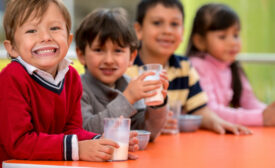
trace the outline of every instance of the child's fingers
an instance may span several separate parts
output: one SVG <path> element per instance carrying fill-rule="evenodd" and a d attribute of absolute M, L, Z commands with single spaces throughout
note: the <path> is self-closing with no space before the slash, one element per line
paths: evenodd
<path fill-rule="evenodd" d="M 169 85 L 169 81 L 161 78 L 162 79 L 160 79 L 163 86 L 163 90 L 167 90 Z"/>
<path fill-rule="evenodd" d="M 166 74 L 162 74 L 161 72 L 160 77 L 161 78 L 168 81 L 168 76 Z"/>
<path fill-rule="evenodd" d="M 149 72 L 145 72 L 140 75 L 137 79 L 139 80 L 143 80 L 148 76 L 155 75 L 155 72 L 151 71 Z"/>
<path fill-rule="evenodd" d="M 237 126 L 229 123 L 225 123 L 227 124 L 224 124 L 224 129 L 231 132 L 235 135 L 239 135 L 240 133 Z"/>
<path fill-rule="evenodd" d="M 128 150 L 132 152 L 138 151 L 139 147 L 138 144 L 134 144 L 136 145 L 130 145 Z"/>
<path fill-rule="evenodd" d="M 213 131 L 217 132 L 219 134 L 225 134 L 225 129 L 221 126 L 223 125 L 217 124 L 216 123 L 213 127 Z"/>
<path fill-rule="evenodd" d="M 238 126 L 238 127 L 240 134 L 245 135 L 249 135 L 253 134 L 253 132 L 247 128 L 243 126 Z"/>
<path fill-rule="evenodd" d="M 167 91 L 166 90 L 162 90 L 162 94 L 164 98 L 167 96 Z"/>
<path fill-rule="evenodd" d="M 101 161 L 111 160 L 112 156 L 112 154 L 110 154 L 103 152 L 99 152 L 97 156 L 98 160 Z"/>
<path fill-rule="evenodd" d="M 137 136 L 139 134 L 135 131 L 130 131 L 130 139 Z"/>
<path fill-rule="evenodd" d="M 143 88 L 143 92 L 155 91 L 157 89 L 161 87 L 161 85 L 159 84 L 157 85 L 152 85 L 144 86 Z"/>
<path fill-rule="evenodd" d="M 157 95 L 157 92 L 155 91 L 151 91 L 149 92 L 144 92 L 142 95 L 143 98 L 146 98 L 151 97 Z"/>
<path fill-rule="evenodd" d="M 138 138 L 137 137 L 134 137 L 130 138 L 129 144 L 130 146 L 133 145 L 138 144 Z"/>
<path fill-rule="evenodd" d="M 170 119 L 167 119 L 166 123 L 168 124 L 175 125 L 178 123 L 176 119 L 172 118 L 168 118 Z"/>
<path fill-rule="evenodd" d="M 162 85 L 162 81 L 160 80 L 146 80 L 148 81 L 143 81 L 142 84 L 144 86 L 157 85 Z"/>
<path fill-rule="evenodd" d="M 169 117 L 172 117 L 173 115 L 173 111 L 169 111 L 168 114 Z"/>
<path fill-rule="evenodd" d="M 102 145 L 107 145 L 117 148 L 119 147 L 118 143 L 117 143 L 114 141 L 107 139 L 100 139 L 99 141 L 101 142 L 98 142 Z"/>
<path fill-rule="evenodd" d="M 131 153 L 128 153 L 128 159 L 130 160 L 134 160 L 138 159 L 138 156 Z"/>
<path fill-rule="evenodd" d="M 112 155 L 114 151 L 114 148 L 110 146 L 106 145 L 107 146 L 103 146 L 98 150 L 101 152 L 106 153 Z"/>
<path fill-rule="evenodd" d="M 167 72 L 166 69 L 164 69 L 159 73 L 162 75 L 167 76 Z"/>

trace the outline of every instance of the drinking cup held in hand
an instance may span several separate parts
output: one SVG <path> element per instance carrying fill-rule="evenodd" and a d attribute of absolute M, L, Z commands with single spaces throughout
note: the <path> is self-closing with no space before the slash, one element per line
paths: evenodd
<path fill-rule="evenodd" d="M 127 160 L 128 158 L 129 137 L 130 135 L 130 124 L 131 120 L 128 118 L 104 118 L 104 138 L 113 140 L 114 141 L 118 143 L 120 147 L 116 149 L 114 149 L 114 152 L 111 160 L 114 161 L 120 161 Z"/>
<path fill-rule="evenodd" d="M 170 120 L 174 120 L 178 123 L 174 125 L 170 125 L 170 123 L 168 122 L 166 124 L 166 129 L 165 127 L 162 131 L 162 133 L 167 134 L 175 134 L 179 133 L 179 117 L 181 113 L 181 102 L 178 100 L 169 100 L 169 111 L 172 111 L 173 112 L 173 116 L 170 116 L 166 119 L 169 121 Z M 170 129 L 169 127 L 170 126 Z"/>
<path fill-rule="evenodd" d="M 146 64 L 142 66 L 139 71 L 139 74 L 141 74 L 145 72 L 153 72 L 156 74 L 148 76 L 143 80 L 160 80 L 160 73 L 162 72 L 162 68 L 163 69 L 161 64 Z M 145 104 L 149 106 L 154 106 L 162 104 L 164 100 L 162 93 L 163 88 L 162 86 L 154 91 L 158 92 L 157 93 L 156 95 L 151 97 L 145 98 Z"/>

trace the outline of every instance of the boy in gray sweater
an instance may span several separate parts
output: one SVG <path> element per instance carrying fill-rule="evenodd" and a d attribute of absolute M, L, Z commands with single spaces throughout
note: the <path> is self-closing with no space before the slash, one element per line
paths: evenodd
<path fill-rule="evenodd" d="M 122 115 L 126 118 L 131 118 L 131 129 L 143 129 L 151 132 L 151 141 L 153 141 L 159 134 L 165 123 L 168 111 L 167 106 L 167 95 L 168 81 L 165 71 L 161 75 L 160 80 L 143 81 L 145 77 L 154 74 L 151 72 L 147 72 L 132 80 L 123 75 L 128 67 L 132 65 L 137 53 L 138 42 L 133 28 L 128 21 L 126 12 L 121 8 L 113 9 L 97 9 L 85 17 L 76 32 L 76 50 L 79 61 L 85 66 L 85 72 L 81 77 L 83 88 L 83 93 L 81 101 L 82 114 L 83 118 L 83 127 L 87 130 L 99 133 L 103 133 L 103 119 L 107 117 L 118 117 Z M 151 107 L 147 107 L 144 103 L 144 98 L 150 97 L 156 94 L 153 90 L 163 86 L 162 94 L 165 99 L 163 104 Z"/>

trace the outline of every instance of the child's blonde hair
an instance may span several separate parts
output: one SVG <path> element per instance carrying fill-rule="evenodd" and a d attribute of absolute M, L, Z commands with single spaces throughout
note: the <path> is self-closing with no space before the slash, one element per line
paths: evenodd
<path fill-rule="evenodd" d="M 4 17 L 3 24 L 5 32 L 6 38 L 6 40 L 10 40 L 13 45 L 14 40 L 14 36 L 16 29 L 24 24 L 31 16 L 32 14 L 32 19 L 37 18 L 41 19 L 49 6 L 50 2 L 51 2 L 57 5 L 61 12 L 64 17 L 68 34 L 70 33 L 71 25 L 71 20 L 70 15 L 67 9 L 61 0 L 10 0 L 7 5 L 7 6 Z"/>

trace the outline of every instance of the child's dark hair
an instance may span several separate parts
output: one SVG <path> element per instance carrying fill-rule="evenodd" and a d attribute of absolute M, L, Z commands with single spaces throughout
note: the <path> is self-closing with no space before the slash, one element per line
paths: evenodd
<path fill-rule="evenodd" d="M 197 49 L 193 42 L 193 36 L 196 34 L 200 35 L 201 37 L 205 37 L 207 32 L 211 31 L 224 30 L 236 24 L 240 27 L 241 27 L 240 19 L 235 11 L 226 5 L 224 4 L 213 3 L 209 3 L 199 8 L 197 12 L 193 22 L 193 26 L 189 40 L 186 53 L 187 56 L 199 56 L 203 55 L 198 53 L 204 52 Z M 240 64 L 238 61 L 234 61 L 230 66 L 232 75 L 232 87 L 234 95 L 231 101 L 231 105 L 234 107 L 239 107 L 240 105 L 240 99 L 242 91 L 242 85 L 240 77 L 240 73 L 244 73 L 243 69 L 242 69 Z"/>
<path fill-rule="evenodd" d="M 100 45 L 103 46 L 107 40 L 111 40 L 112 42 L 116 43 L 121 47 L 125 47 L 129 46 L 131 52 L 135 51 L 138 46 L 138 42 L 133 26 L 129 23 L 127 13 L 123 8 L 106 9 L 102 8 L 103 9 L 97 9 L 92 12 L 85 17 L 76 31 L 75 37 L 76 45 L 80 50 L 82 52 L 85 54 L 85 49 L 86 45 L 91 45 L 96 38 L 98 38 Z"/>
<path fill-rule="evenodd" d="M 157 5 L 157 4 L 161 4 L 166 7 L 175 7 L 179 9 L 182 14 L 182 15 L 184 19 L 184 9 L 182 3 L 178 0 L 141 0 L 137 7 L 136 21 L 141 25 L 142 25 L 144 18 L 148 9 Z"/>

